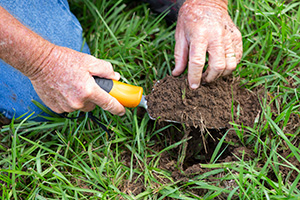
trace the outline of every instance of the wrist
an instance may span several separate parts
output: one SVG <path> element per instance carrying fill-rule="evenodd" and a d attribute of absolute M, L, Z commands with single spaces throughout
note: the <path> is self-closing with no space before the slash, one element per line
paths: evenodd
<path fill-rule="evenodd" d="M 29 57 L 26 60 L 23 67 L 20 71 L 30 79 L 33 80 L 45 73 L 46 69 L 49 64 L 51 56 L 55 50 L 55 45 L 47 41 L 43 43 L 37 43 L 32 50 L 33 55 Z"/>

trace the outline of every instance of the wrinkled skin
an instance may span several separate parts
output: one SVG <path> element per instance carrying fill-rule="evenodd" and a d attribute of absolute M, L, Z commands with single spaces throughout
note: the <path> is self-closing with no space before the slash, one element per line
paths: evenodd
<path fill-rule="evenodd" d="M 120 75 L 114 72 L 110 63 L 98 59 L 90 55 L 85 54 L 66 48 L 53 45 L 28 29 L 1 7 L 0 8 L 0 41 L 1 45 L 0 52 L 0 58 L 20 71 L 30 79 L 37 93 L 42 100 L 49 108 L 58 113 L 76 111 L 74 110 L 90 111 L 97 105 L 114 114 L 122 115 L 125 111 L 124 107 L 114 98 L 101 89 L 95 82 L 92 76 L 96 76 L 118 80 Z M 184 70 L 187 63 L 189 64 L 188 77 L 191 88 L 198 88 L 202 78 L 202 82 L 210 82 L 220 76 L 229 74 L 234 70 L 242 55 L 242 49 L 241 34 L 235 26 L 227 13 L 227 2 L 224 0 L 187 0 L 180 10 L 176 32 L 175 60 L 176 64 L 173 75 L 180 75 Z M 206 72 L 202 75 L 205 60 L 206 50 L 209 54 L 209 66 Z"/>
<path fill-rule="evenodd" d="M 44 39 L 32 31 L 22 24 L 8 12 L 0 6 L 0 58 L 20 71 L 30 79 L 37 93 L 43 102 L 52 110 L 57 113 L 70 112 L 77 110 L 86 111 L 91 111 L 97 105 L 114 114 L 123 115 L 126 109 L 114 98 L 99 87 L 95 82 L 93 76 L 117 80 L 121 77 L 119 74 L 114 72 L 111 63 L 98 59 L 90 55 L 78 52 L 68 48 L 57 46 Z"/>
<path fill-rule="evenodd" d="M 39 69 L 42 69 L 34 72 L 32 76 L 28 76 L 41 100 L 55 112 L 59 113 L 66 112 L 71 112 L 77 110 L 86 111 L 90 111 L 94 109 L 96 104 L 105 110 L 107 110 L 114 114 L 122 115 L 125 113 L 125 109 L 118 101 L 103 90 L 96 84 L 92 76 L 97 76 L 110 79 L 118 80 L 121 76 L 119 74 L 113 71 L 112 65 L 108 62 L 96 58 L 90 55 L 78 52 L 67 48 L 55 46 L 52 50 L 49 56 L 46 57 Z"/>
<path fill-rule="evenodd" d="M 172 73 L 174 76 L 178 76 L 184 71 L 187 64 L 188 64 L 188 78 L 189 84 L 192 89 L 195 89 L 199 87 L 201 82 L 204 83 L 211 82 L 219 77 L 231 74 L 241 59 L 243 50 L 242 49 L 242 39 L 241 34 L 232 21 L 227 11 L 227 1 L 223 0 L 187 0 L 180 9 L 177 24 L 175 38 L 176 42 L 175 51 L 175 67 Z M 203 73 L 203 70 L 206 60 L 206 52 L 208 52 L 209 58 L 207 70 Z"/>

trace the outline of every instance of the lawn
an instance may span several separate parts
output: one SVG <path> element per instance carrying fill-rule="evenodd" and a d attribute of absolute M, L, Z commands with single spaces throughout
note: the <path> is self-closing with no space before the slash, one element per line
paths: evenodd
<path fill-rule="evenodd" d="M 35 122 L 28 120 L 13 119 L 9 125 L 1 125 L 0 136 L 0 199 L 182 199 L 300 199 L 300 152 L 299 148 L 300 120 L 300 2 L 296 0 L 291 1 L 273 0 L 229 0 L 229 13 L 242 34 L 244 52 L 242 60 L 233 74 L 236 79 L 240 79 L 242 87 L 252 91 L 260 90 L 260 99 L 261 111 L 260 116 L 251 127 L 231 122 L 232 128 L 219 133 L 213 145 L 207 147 L 212 154 L 205 156 L 205 151 L 194 155 L 192 159 L 186 160 L 186 147 L 197 137 L 184 134 L 185 125 L 163 124 L 152 121 L 144 110 L 139 108 L 127 109 L 124 117 L 114 116 L 98 108 L 91 113 L 100 120 L 91 120 L 91 115 L 78 112 L 69 113 L 67 118 L 52 117 L 50 122 Z M 149 94 L 154 82 L 170 75 L 174 65 L 174 26 L 168 26 L 161 15 L 155 15 L 144 3 L 121 0 L 72 0 L 69 5 L 83 26 L 84 35 L 93 55 L 111 62 L 115 70 L 120 73 L 122 82 L 142 86 L 145 94 Z M 106 126 L 109 131 L 104 131 L 98 123 Z"/>

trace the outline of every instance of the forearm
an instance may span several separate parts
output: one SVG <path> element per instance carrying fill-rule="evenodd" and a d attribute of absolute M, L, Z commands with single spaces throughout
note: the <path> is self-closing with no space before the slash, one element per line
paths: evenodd
<path fill-rule="evenodd" d="M 54 44 L 52 44 L 35 33 L 23 25 L 18 20 L 8 13 L 5 9 L 0 6 L 0 58 L 12 66 L 20 71 L 27 76 L 33 76 L 37 71 L 41 70 L 39 66 L 42 66 L 43 62 L 47 62 L 46 59 L 51 52 L 54 47 Z"/>

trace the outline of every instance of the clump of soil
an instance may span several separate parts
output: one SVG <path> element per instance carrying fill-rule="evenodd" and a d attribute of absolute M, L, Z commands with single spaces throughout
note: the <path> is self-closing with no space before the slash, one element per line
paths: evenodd
<path fill-rule="evenodd" d="M 241 159 L 245 161 L 253 160 L 257 157 L 257 153 L 253 149 L 253 142 L 244 142 L 243 139 L 249 137 L 246 132 L 241 136 L 236 133 L 231 127 L 229 122 L 233 121 L 237 124 L 253 127 L 255 119 L 259 116 L 261 109 L 259 98 L 261 93 L 249 91 L 240 87 L 238 81 L 230 77 L 217 79 L 214 83 L 207 85 L 202 85 L 198 90 L 190 90 L 187 81 L 187 77 L 176 78 L 168 76 L 156 84 L 152 92 L 146 97 L 148 101 L 148 111 L 151 117 L 159 118 L 160 123 L 154 125 L 157 130 L 162 130 L 162 134 L 157 135 L 154 139 L 154 145 L 150 148 L 157 152 L 161 152 L 163 149 L 180 141 L 186 140 L 179 145 L 162 153 L 159 161 L 158 168 L 171 172 L 171 178 L 179 184 L 189 182 L 200 174 L 209 174 L 204 180 L 221 187 L 231 190 L 239 187 L 234 179 L 226 178 L 220 182 L 220 178 L 222 178 L 228 174 L 223 166 L 219 165 L 215 168 L 206 167 L 202 164 L 210 163 L 215 150 L 221 139 L 224 139 L 217 156 L 213 162 L 223 164 L 230 164 Z M 284 129 L 285 133 L 289 133 L 294 138 L 291 142 L 296 146 L 300 146 L 300 140 L 294 134 L 299 132 L 300 116 L 296 114 L 291 114 L 290 118 Z M 299 168 L 300 164 L 287 145 L 283 141 L 282 146 L 278 147 L 278 153 L 297 168 Z M 299 174 L 284 165 L 279 164 L 279 168 L 282 179 L 289 183 L 294 181 Z M 137 182 L 127 185 L 130 191 L 137 195 L 140 192 L 145 190 L 142 177 L 141 182 Z M 199 196 L 204 195 L 209 191 L 200 187 L 196 187 L 188 191 Z M 277 176 L 273 170 L 273 166 L 270 165 L 268 176 L 271 180 L 276 180 Z M 125 156 L 125 165 L 129 167 L 132 161 L 131 153 Z M 260 168 L 265 165 L 267 157 L 261 159 L 256 167 Z M 215 199 L 228 199 L 228 193 L 222 193 Z M 169 122 L 165 122 L 164 119 L 178 121 L 183 124 L 173 123 L 171 127 Z M 285 163 L 284 159 L 278 158 L 278 162 Z M 168 184 L 168 180 L 160 180 L 160 182 Z M 271 110 L 274 110 L 273 104 L 269 104 Z M 232 174 L 238 175 L 238 172 L 233 170 Z M 261 136 L 263 142 L 265 137 L 271 137 L 269 136 Z M 258 88 L 257 90 L 263 93 L 264 91 Z M 233 199 L 239 199 L 234 194 Z M 272 102 L 268 98 L 267 102 Z M 123 191 L 127 192 L 128 188 Z M 146 162 L 151 162 L 150 159 Z M 300 187 L 298 183 L 297 188 Z"/>
<path fill-rule="evenodd" d="M 172 76 L 168 76 L 156 83 L 151 93 L 146 98 L 148 102 L 148 111 L 151 117 L 155 118 L 159 118 L 160 121 L 169 120 L 180 122 L 192 127 L 221 128 L 230 128 L 229 122 L 233 121 L 238 124 L 242 124 L 248 126 L 253 126 L 255 119 L 260 113 L 260 107 L 259 100 L 256 94 L 246 89 L 240 87 L 238 82 L 229 77 L 221 78 L 211 84 L 203 85 L 195 90 L 189 88 L 186 76 L 178 78 Z"/>

